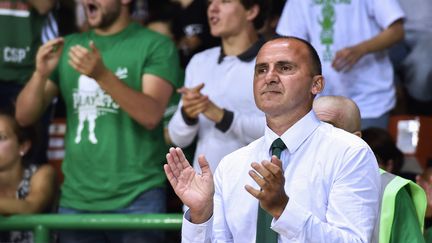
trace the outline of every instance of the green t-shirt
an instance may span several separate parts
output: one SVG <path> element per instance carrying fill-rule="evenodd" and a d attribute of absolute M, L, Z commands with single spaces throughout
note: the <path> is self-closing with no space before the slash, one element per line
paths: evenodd
<path fill-rule="evenodd" d="M 0 10 L 2 10 L 2 14 L 0 14 L 0 82 L 14 82 L 18 84 L 23 84 L 28 81 L 35 67 L 35 58 L 38 48 L 41 44 L 41 35 L 42 27 L 46 16 L 39 15 L 26 1 L 12 0 L 7 1 L 0 1 Z"/>
<path fill-rule="evenodd" d="M 164 141 L 162 120 L 157 128 L 150 130 L 146 129 L 131 118 L 107 93 L 103 91 L 95 81 L 87 76 L 81 75 L 68 64 L 68 53 L 71 46 L 80 45 L 89 48 L 88 43 L 92 40 L 100 52 L 104 63 L 114 74 L 132 89 L 142 91 L 142 74 L 152 74 L 160 77 L 170 82 L 175 90 L 180 85 L 180 72 L 176 47 L 168 38 L 144 28 L 135 23 L 131 23 L 123 30 L 116 34 L 108 36 L 98 36 L 92 31 L 80 34 L 71 35 L 66 38 L 62 56 L 58 66 L 51 76 L 52 80 L 58 84 L 66 106 L 67 128 L 65 139 L 65 157 L 62 167 L 65 177 L 62 190 L 60 206 L 93 211 L 118 209 L 127 205 L 143 192 L 150 189 L 165 186 L 165 177 L 162 166 L 167 152 L 167 146 Z"/>

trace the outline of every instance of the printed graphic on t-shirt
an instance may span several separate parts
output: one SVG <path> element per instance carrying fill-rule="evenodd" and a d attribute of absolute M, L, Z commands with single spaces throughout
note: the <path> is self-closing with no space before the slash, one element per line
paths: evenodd
<path fill-rule="evenodd" d="M 74 111 L 77 113 L 79 122 L 75 139 L 75 143 L 78 144 L 82 141 L 82 132 L 87 121 L 88 139 L 92 144 L 97 144 L 98 140 L 95 132 L 97 125 L 97 118 L 104 115 L 111 114 L 118 114 L 119 105 L 108 94 L 103 91 L 95 80 L 85 75 L 80 75 L 78 82 L 78 88 L 73 93 Z M 121 75 L 118 75 L 120 68 L 118 68 L 116 74 L 122 78 L 127 77 L 127 69 L 125 68 L 121 69 Z"/>
<path fill-rule="evenodd" d="M 23 48 L 6 46 L 3 49 L 2 54 L 4 64 L 5 63 L 22 63 L 25 58 L 27 57 L 30 50 L 30 47 L 28 46 Z"/>
<path fill-rule="evenodd" d="M 324 62 L 331 62 L 333 59 L 333 53 L 331 49 L 334 39 L 334 25 L 336 21 L 336 13 L 334 8 L 334 4 L 350 4 L 352 0 L 315 0 L 315 5 L 322 5 L 322 9 L 321 12 L 322 16 L 318 18 L 318 21 L 321 26 L 321 32 L 320 34 L 321 44 L 325 46 L 324 52 L 322 56 Z"/>

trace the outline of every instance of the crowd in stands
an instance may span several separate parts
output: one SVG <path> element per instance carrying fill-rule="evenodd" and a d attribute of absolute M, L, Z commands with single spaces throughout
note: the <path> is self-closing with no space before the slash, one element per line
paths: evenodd
<path fill-rule="evenodd" d="M 18 214 L 136 214 L 183 213 L 182 232 L 169 233 L 159 230 L 60 230 L 53 233 L 52 242 L 319 242 L 432 242 L 432 152 L 423 161 L 415 157 L 418 145 L 432 151 L 432 130 L 425 130 L 420 117 L 432 118 L 432 2 L 427 0 L 132 0 L 6 0 L 0 2 L 0 24 L 3 33 L 0 38 L 0 215 L 7 217 Z M 64 122 L 66 129 L 61 169 L 55 169 L 47 156 L 50 123 L 56 120 Z M 0 242 L 33 242 L 32 232 L 0 230 Z M 397 119 L 396 131 L 389 128 L 397 116 L 411 117 L 418 126 L 408 128 Z M 414 149 L 407 151 L 403 146 L 408 140 Z M 418 141 L 420 131 L 430 139 Z"/>

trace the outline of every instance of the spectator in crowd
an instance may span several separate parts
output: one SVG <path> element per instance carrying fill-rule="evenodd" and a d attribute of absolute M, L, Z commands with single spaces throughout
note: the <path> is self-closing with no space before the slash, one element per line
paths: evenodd
<path fill-rule="evenodd" d="M 380 168 L 396 175 L 401 175 L 401 170 L 404 164 L 404 156 L 402 152 L 398 149 L 394 141 L 389 132 L 380 128 L 372 127 L 362 131 L 362 137 L 368 144 L 374 152 L 377 158 Z"/>
<path fill-rule="evenodd" d="M 38 163 L 32 160 L 35 151 L 32 148 L 32 144 L 37 142 L 36 140 L 34 127 L 30 127 L 24 128 L 18 125 L 13 113 L 6 109 L 0 109 L 0 209 L 0 215 L 26 214 L 50 212 L 53 208 L 56 191 L 54 170 L 50 165 Z M 28 232 L 10 231 L 12 232 L 0 232 L 0 242 L 32 242 L 32 234 Z"/>
<path fill-rule="evenodd" d="M 178 49 L 182 67 L 185 68 L 192 57 L 195 54 L 211 47 L 217 46 L 219 42 L 218 38 L 214 37 L 210 34 L 206 11 L 208 5 L 207 0 L 163 0 L 159 1 L 152 1 L 148 2 L 148 16 L 145 21 L 145 25 L 149 28 L 160 33 L 167 35 L 175 41 Z"/>
<path fill-rule="evenodd" d="M 171 148 L 167 156 L 167 163 L 164 167 L 168 179 L 179 197 L 189 208 L 184 217 L 182 230 L 183 242 L 209 242 L 210 240 L 224 242 L 370 242 L 379 207 L 379 191 L 380 183 L 377 163 L 372 152 L 365 142 L 359 138 L 325 123 L 320 122 L 312 110 L 313 99 L 324 87 L 320 61 L 316 51 L 308 42 L 292 37 L 286 37 L 269 41 L 260 49 L 256 60 L 254 82 L 254 95 L 257 105 L 266 115 L 267 125 L 264 136 L 244 147 L 224 157 L 217 168 L 214 177 L 204 156 L 198 157 L 202 174 L 197 174 L 185 159 L 180 148 Z"/>
<path fill-rule="evenodd" d="M 361 121 L 360 112 L 358 106 L 350 99 L 345 97 L 339 96 L 322 96 L 314 100 L 313 105 L 313 109 L 316 114 L 320 120 L 331 124 L 336 127 L 358 136 L 361 137 Z"/>
<path fill-rule="evenodd" d="M 179 10 L 180 7 L 176 3 L 169 0 L 162 0 L 160 1 L 152 1 L 148 2 L 147 6 L 147 10 L 148 14 L 143 23 L 146 27 L 152 30 L 162 34 L 171 38 L 174 42 L 175 40 L 174 34 L 172 28 L 173 20 L 175 15 Z"/>
<path fill-rule="evenodd" d="M 391 173 L 399 172 L 401 164 L 399 160 L 403 159 L 402 154 L 394 153 L 397 149 L 389 134 L 386 131 L 379 128 L 369 128 L 360 133 L 360 115 L 358 107 L 351 99 L 340 96 L 322 96 L 314 101 L 313 108 L 319 119 L 329 123 L 336 127 L 361 137 L 369 144 L 374 152 L 381 170 L 381 201 L 380 216 L 376 223 L 372 242 L 424 242 L 422 233 L 426 206 L 426 197 L 424 191 L 417 185 L 413 182 L 400 177 Z"/>
<path fill-rule="evenodd" d="M 197 145 L 193 164 L 195 168 L 199 170 L 198 155 L 206 154 L 212 171 L 214 171 L 223 156 L 249 143 L 255 139 L 263 135 L 265 125 L 263 113 L 256 108 L 253 96 L 253 71 L 255 57 L 264 40 L 258 37 L 257 30 L 263 25 L 267 6 L 265 0 L 236 0 L 230 1 L 214 0 L 209 3 L 207 11 L 211 34 L 221 38 L 221 46 L 212 48 L 197 54 L 192 58 L 186 69 L 185 86 L 178 91 L 183 94 L 177 110 L 169 124 L 169 135 L 172 143 L 183 148 L 191 144 L 197 135 Z"/>
<path fill-rule="evenodd" d="M 165 213 L 165 178 L 160 166 L 166 146 L 164 141 L 161 120 L 168 102 L 179 81 L 179 62 L 175 45 L 167 38 L 142 27 L 138 24 L 130 21 L 129 1 L 106 1 L 84 0 L 83 4 L 89 25 L 94 29 L 90 31 L 49 41 L 38 50 L 36 61 L 36 68 L 30 80 L 18 97 L 16 117 L 21 125 L 30 124 L 36 120 L 53 97 L 60 93 L 65 100 L 67 131 L 65 138 L 65 158 L 63 162 L 64 181 L 60 201 L 59 214 L 104 213 Z M 100 231 L 65 231 L 60 234 L 61 242 L 103 242 L 107 241 L 124 242 L 162 242 L 163 235 L 157 231 L 112 232 Z"/>
<path fill-rule="evenodd" d="M 174 0 L 181 6 L 174 16 L 172 23 L 172 31 L 176 40 L 179 51 L 180 49 L 180 54 L 182 66 L 186 67 L 193 55 L 206 49 L 218 45 L 218 39 L 214 37 L 210 34 L 209 23 L 208 25 L 206 12 L 208 1 L 204 0 Z"/>
<path fill-rule="evenodd" d="M 418 184 L 425 190 L 427 197 L 427 207 L 425 217 L 425 240 L 427 243 L 432 242 L 432 189 L 432 168 L 429 164 L 428 168 L 425 169 L 422 174 L 418 175 L 417 174 L 416 180 L 417 184 Z"/>
<path fill-rule="evenodd" d="M 388 48 L 402 39 L 404 34 L 403 25 L 403 19 L 404 15 L 397 0 L 367 1 L 334 1 L 312 0 L 288 0 L 285 6 L 276 31 L 279 35 L 290 35 L 309 40 L 317 50 L 323 62 L 323 73 L 327 81 L 326 88 L 321 95 L 341 95 L 353 99 L 359 107 L 362 120 L 362 129 L 372 126 L 379 127 L 386 129 L 389 118 L 389 113 L 395 104 L 395 90 L 393 82 L 393 71 L 391 63 L 386 52 Z"/>
<path fill-rule="evenodd" d="M 6 0 L 0 2 L 0 24 L 1 28 L 0 43 L 0 108 L 11 109 L 15 108 L 15 102 L 18 94 L 30 77 L 35 67 L 35 58 L 38 47 L 45 41 L 53 37 L 57 37 L 56 28 L 46 28 L 49 26 L 56 26 L 56 22 L 51 18 L 49 13 L 55 6 L 55 0 L 32 0 L 26 1 Z M 48 124 L 51 114 L 48 110 L 40 122 L 40 124 L 34 125 L 40 134 L 40 143 L 32 145 L 37 153 L 34 155 L 37 161 L 43 162 L 47 161 L 46 151 L 48 144 Z"/>
<path fill-rule="evenodd" d="M 432 115 L 432 111 L 430 108 L 432 104 L 432 66 L 430 63 L 430 54 L 432 50 L 432 1 L 428 0 L 399 0 L 401 6 L 406 16 L 404 23 L 405 37 L 403 41 L 390 50 L 391 57 L 397 71 L 398 77 L 406 92 L 404 100 L 407 106 L 407 112 L 414 114 Z"/>
<path fill-rule="evenodd" d="M 258 31 L 260 35 L 262 35 L 266 40 L 270 40 L 276 37 L 277 36 L 276 32 L 276 28 L 280 18 L 283 9 L 284 3 L 285 5 L 286 0 L 273 0 L 269 1 L 271 5 L 268 17 L 267 17 L 263 27 Z"/>
<path fill-rule="evenodd" d="M 12 108 L 17 96 L 23 86 L 30 77 L 34 68 L 36 52 L 42 41 L 42 30 L 48 13 L 53 7 L 56 1 L 52 0 L 40 0 L 18 1 L 9 0 L 0 2 L 0 23 L 3 33 L 0 37 L 0 49 L 1 53 L 0 62 L 0 106 L 7 109 Z"/>

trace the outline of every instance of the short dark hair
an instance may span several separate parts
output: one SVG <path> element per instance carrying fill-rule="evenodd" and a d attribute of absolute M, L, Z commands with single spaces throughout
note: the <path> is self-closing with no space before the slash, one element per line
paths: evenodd
<path fill-rule="evenodd" d="M 269 13 L 271 4 L 271 0 L 240 0 L 240 2 L 244 7 L 244 8 L 248 10 L 249 9 L 255 5 L 258 5 L 259 9 L 259 13 L 258 14 L 253 21 L 254 26 L 256 30 L 257 30 L 263 27 Z"/>
<path fill-rule="evenodd" d="M 322 65 L 318 54 L 314 47 L 307 41 L 301 38 L 296 37 L 292 36 L 277 36 L 271 40 L 281 39 L 285 39 L 288 40 L 292 39 L 297 40 L 301 42 L 306 46 L 308 50 L 311 63 L 311 72 L 312 76 L 318 75 L 322 75 Z"/>
<path fill-rule="evenodd" d="M 374 127 L 373 127 L 362 130 L 362 138 L 370 147 L 379 161 L 380 159 L 382 163 L 386 165 L 388 160 L 393 160 L 393 171 L 389 172 L 399 175 L 404 162 L 404 158 L 403 154 L 397 147 L 393 139 L 387 130 L 380 128 Z"/>

